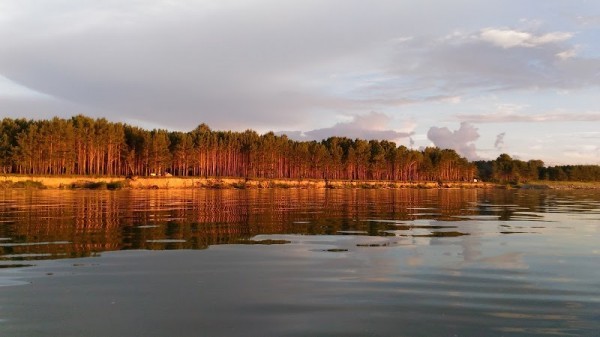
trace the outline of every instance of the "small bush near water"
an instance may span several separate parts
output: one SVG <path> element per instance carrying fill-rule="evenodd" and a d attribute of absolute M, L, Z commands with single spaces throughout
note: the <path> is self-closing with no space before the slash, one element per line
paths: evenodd
<path fill-rule="evenodd" d="M 232 187 L 236 189 L 244 189 L 248 188 L 248 186 L 246 182 L 242 182 L 236 182 L 232 184 Z"/>
<path fill-rule="evenodd" d="M 103 181 L 95 182 L 86 181 L 82 182 L 78 182 L 70 184 L 70 188 L 75 189 L 87 189 L 102 190 L 106 189 L 111 190 L 115 190 L 123 188 L 126 185 L 122 182 L 107 182 Z"/>

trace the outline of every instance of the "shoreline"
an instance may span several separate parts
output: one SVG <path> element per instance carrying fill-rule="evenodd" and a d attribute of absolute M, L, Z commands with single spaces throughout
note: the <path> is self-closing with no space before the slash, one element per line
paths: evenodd
<path fill-rule="evenodd" d="M 535 182 L 525 183 L 519 188 L 526 189 L 541 189 L 564 190 L 572 190 L 576 189 L 583 190 L 595 190 L 600 189 L 600 181 L 533 181 Z"/>
<path fill-rule="evenodd" d="M 280 179 L 258 178 L 214 177 L 136 177 L 132 178 L 104 176 L 100 177 L 78 176 L 48 176 L 26 175 L 0 175 L 0 189 L 91 189 L 263 189 L 267 188 L 294 189 L 422 189 L 474 189 L 505 188 L 505 186 L 486 182 L 444 182 L 440 183 L 428 181 L 414 182 L 392 181 L 364 181 L 309 179 Z"/>
<path fill-rule="evenodd" d="M 110 190 L 123 189 L 272 189 L 397 189 L 514 189 L 544 190 L 548 189 L 557 190 L 584 189 L 596 190 L 600 188 L 600 182 L 544 181 L 537 181 L 526 183 L 516 186 L 487 182 L 469 182 L 395 181 L 371 180 L 363 181 L 310 179 L 286 179 L 223 177 L 136 177 L 132 178 L 104 176 L 95 177 L 91 176 L 50 176 L 28 175 L 0 175 L 0 189 L 106 189 Z"/>

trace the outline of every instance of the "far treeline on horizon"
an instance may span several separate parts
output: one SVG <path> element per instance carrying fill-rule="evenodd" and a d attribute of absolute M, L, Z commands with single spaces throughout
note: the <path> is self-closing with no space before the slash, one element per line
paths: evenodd
<path fill-rule="evenodd" d="M 414 181 L 472 181 L 476 179 L 506 183 L 518 183 L 537 180 L 572 181 L 600 181 L 600 165 L 569 165 L 546 167 L 541 160 L 520 161 L 504 153 L 494 160 L 470 162 L 453 150 L 428 147 L 422 150 L 416 150 L 384 140 L 351 139 L 344 137 L 331 137 L 321 141 L 294 141 L 284 135 L 278 136 L 271 132 L 261 135 L 251 130 L 240 132 L 211 130 L 207 125 L 201 124 L 190 132 L 155 130 L 149 131 L 136 126 L 78 115 L 68 119 L 33 120 L 4 118 L 0 124 L 0 171 L 4 174 L 144 176 L 155 175 L 266 178 Z"/>

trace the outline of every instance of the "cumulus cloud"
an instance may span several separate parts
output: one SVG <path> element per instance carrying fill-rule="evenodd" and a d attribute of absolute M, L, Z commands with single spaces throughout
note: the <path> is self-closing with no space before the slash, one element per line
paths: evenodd
<path fill-rule="evenodd" d="M 292 139 L 301 140 L 315 140 L 319 141 L 332 136 L 338 136 L 352 138 L 357 138 L 371 140 L 389 140 L 396 141 L 400 139 L 409 137 L 413 132 L 400 131 L 389 129 L 392 119 L 391 117 L 385 114 L 377 112 L 370 112 L 369 114 L 363 115 L 353 116 L 351 121 L 338 123 L 331 127 L 316 129 L 304 132 L 298 131 L 282 131 L 277 134 L 285 134 Z"/>
<path fill-rule="evenodd" d="M 477 130 L 474 126 L 466 122 L 462 122 L 458 130 L 452 131 L 445 127 L 441 128 L 437 127 L 431 127 L 427 134 L 428 139 L 432 141 L 436 147 L 442 148 L 453 149 L 458 153 L 470 160 L 475 160 L 480 159 L 474 142 L 479 139 L 480 136 Z"/>

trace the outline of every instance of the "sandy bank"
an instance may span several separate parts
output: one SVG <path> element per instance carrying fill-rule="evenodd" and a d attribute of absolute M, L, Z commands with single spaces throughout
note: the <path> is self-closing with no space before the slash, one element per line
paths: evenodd
<path fill-rule="evenodd" d="M 404 182 L 382 181 L 314 180 L 282 179 L 261 179 L 227 178 L 181 177 L 137 177 L 130 179 L 123 177 L 93 177 L 71 176 L 38 176 L 16 175 L 5 175 L 0 177 L 0 185 L 6 188 L 13 188 L 42 187 L 55 189 L 66 188 L 107 188 L 114 188 L 151 189 L 175 189 L 208 188 L 214 189 L 225 188 L 303 188 L 307 189 L 312 188 L 318 189 L 327 188 L 351 188 L 372 189 L 418 188 L 496 188 L 496 184 L 481 182 L 445 182 L 441 183 L 433 182 Z"/>

